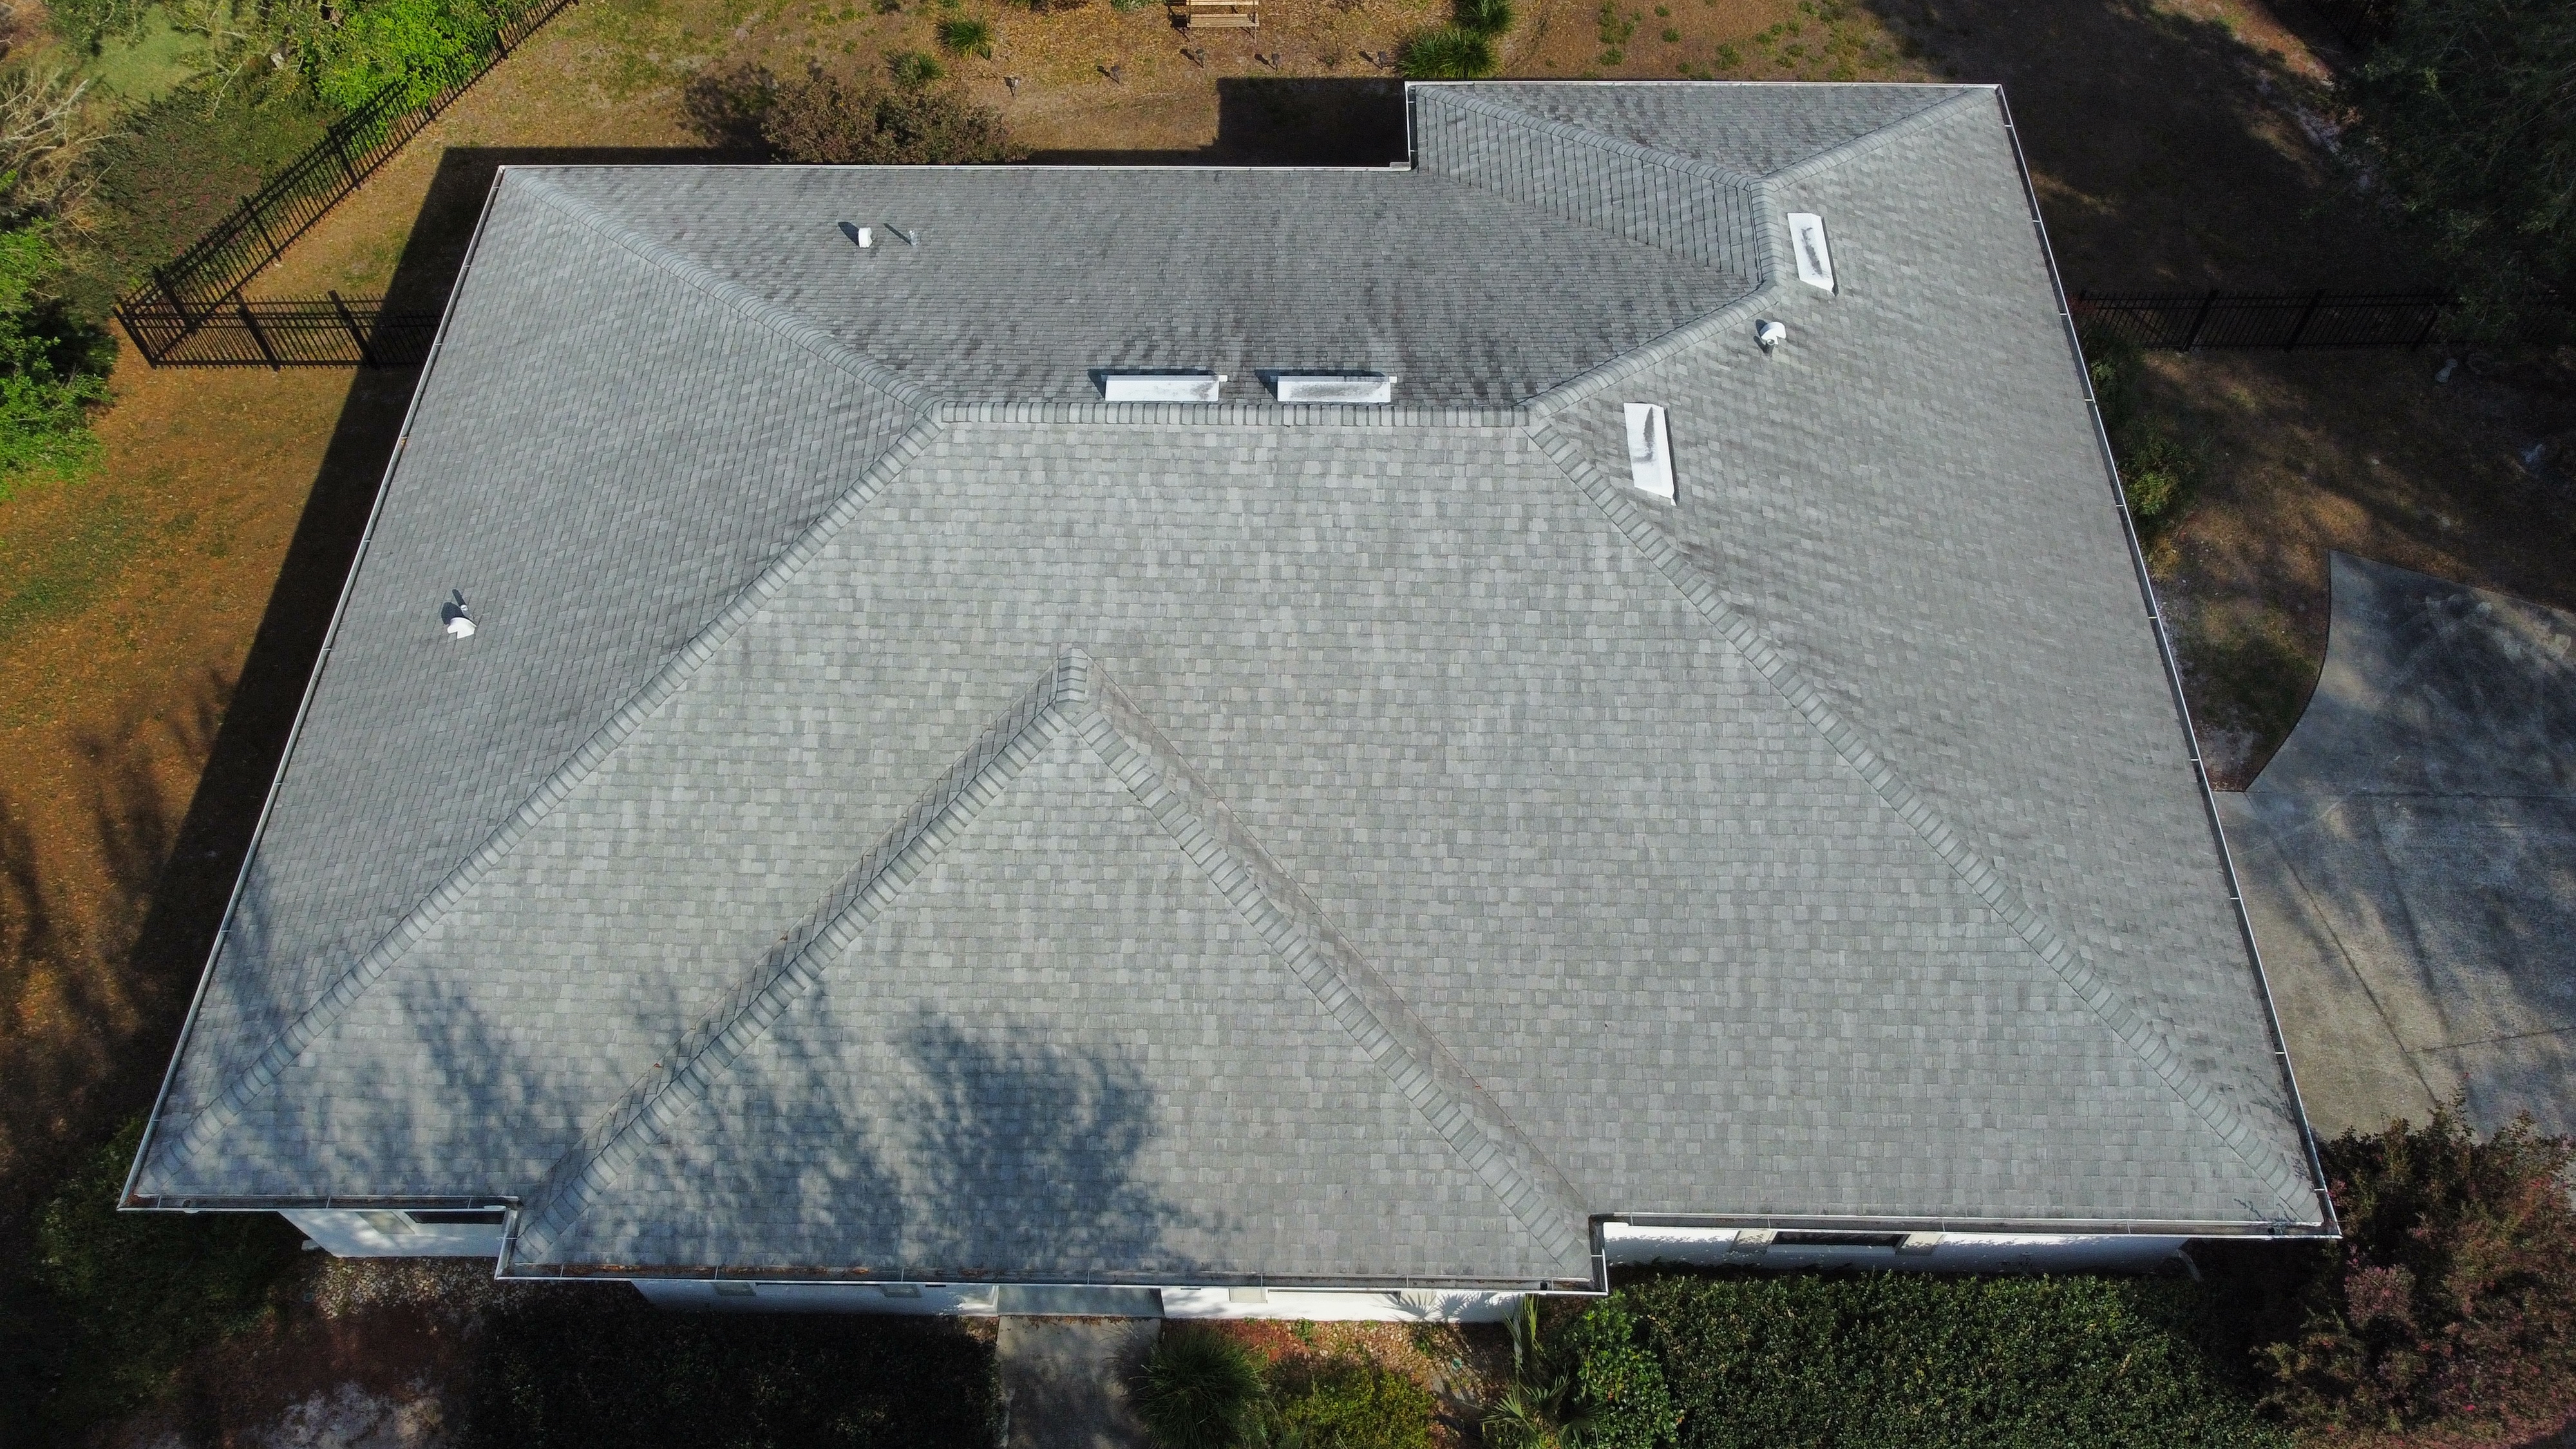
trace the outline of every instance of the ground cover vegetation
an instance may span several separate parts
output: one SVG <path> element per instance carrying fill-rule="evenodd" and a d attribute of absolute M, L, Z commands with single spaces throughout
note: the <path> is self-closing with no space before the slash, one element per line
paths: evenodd
<path fill-rule="evenodd" d="M 1419 1381 L 1374 1357 L 1355 1352 L 1297 1353 L 1265 1357 L 1234 1336 L 1203 1326 L 1167 1326 L 1143 1367 L 1134 1398 L 1140 1419 L 1162 1449 L 1430 1449 L 1437 1406 L 1432 1392 Z"/>

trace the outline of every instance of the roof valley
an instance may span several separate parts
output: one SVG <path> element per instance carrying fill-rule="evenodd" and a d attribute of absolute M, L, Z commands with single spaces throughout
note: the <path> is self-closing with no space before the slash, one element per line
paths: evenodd
<path fill-rule="evenodd" d="M 2261 1137 L 2234 1107 L 2191 1073 L 2160 1030 L 2095 972 L 2048 919 L 2025 903 L 1969 840 L 1948 823 L 1750 620 L 1726 603 L 1709 579 L 1606 478 L 1575 443 L 1542 421 L 1530 430 L 1537 445 L 1782 697 L 2070 990 L 2276 1197 L 2269 1216 L 2296 1222 L 2311 1191 L 2301 1165 L 2266 1159 L 2250 1148 Z"/>

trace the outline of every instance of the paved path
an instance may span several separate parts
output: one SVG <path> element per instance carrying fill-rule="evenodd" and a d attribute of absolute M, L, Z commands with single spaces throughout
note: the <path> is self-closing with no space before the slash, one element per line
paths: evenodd
<path fill-rule="evenodd" d="M 2220 795 L 2221 812 L 2310 1117 L 2321 1134 L 2373 1129 L 2395 1115 L 2421 1121 L 2436 1102 L 2465 1091 L 2471 1121 L 2489 1130 L 2528 1108 L 2547 1132 L 2576 1132 L 2576 703 L 2576 616 L 2339 554 L 2332 559 L 2333 614 L 2327 659 L 2315 694 L 2296 730 L 2246 793 Z"/>
<path fill-rule="evenodd" d="M 1127 1404 L 1127 1387 L 1162 1328 L 1158 1319 L 1068 1318 L 1005 1316 L 999 1320 L 998 1364 L 1008 1417 L 1009 1449 L 1145 1449 L 1148 1439 Z"/>

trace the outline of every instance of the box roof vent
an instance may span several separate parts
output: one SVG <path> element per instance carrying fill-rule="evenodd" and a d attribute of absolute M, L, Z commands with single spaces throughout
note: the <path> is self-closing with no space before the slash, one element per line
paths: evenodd
<path fill-rule="evenodd" d="M 1219 401 L 1221 388 L 1227 377 L 1210 372 L 1104 372 L 1097 375 L 1104 399 L 1110 402 L 1160 402 L 1213 403 Z"/>
<path fill-rule="evenodd" d="M 1398 378 L 1393 374 L 1338 372 L 1334 373 L 1277 373 L 1270 377 L 1276 398 L 1283 403 L 1389 404 L 1392 400 L 1392 388 Z"/>

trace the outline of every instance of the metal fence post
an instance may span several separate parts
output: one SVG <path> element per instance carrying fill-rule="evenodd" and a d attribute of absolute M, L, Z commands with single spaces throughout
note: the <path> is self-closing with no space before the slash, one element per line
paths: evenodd
<path fill-rule="evenodd" d="M 281 371 L 281 364 L 277 354 L 253 315 L 247 302 L 237 299 L 236 304 L 238 315 L 272 371 Z"/>
<path fill-rule="evenodd" d="M 2290 335 L 2283 345 L 2283 351 L 2294 350 L 2298 345 L 2309 324 L 2328 294 L 2322 289 L 2314 293 L 2308 301 Z"/>
<path fill-rule="evenodd" d="M 2188 352 L 2196 348 L 2205 323 L 2221 294 L 2218 288 L 2211 288 L 2203 298 L 2180 350 Z"/>
<path fill-rule="evenodd" d="M 371 369 L 380 369 L 382 365 L 375 355 L 351 310 L 336 290 L 331 290 L 327 294 L 357 348 L 362 365 Z M 381 317 L 381 303 L 378 311 Z"/>
<path fill-rule="evenodd" d="M 2430 338 L 2437 325 L 2445 308 L 2445 303 L 2437 301 L 2429 305 L 2424 322 L 2409 346 L 2410 350 L 2420 349 Z"/>

